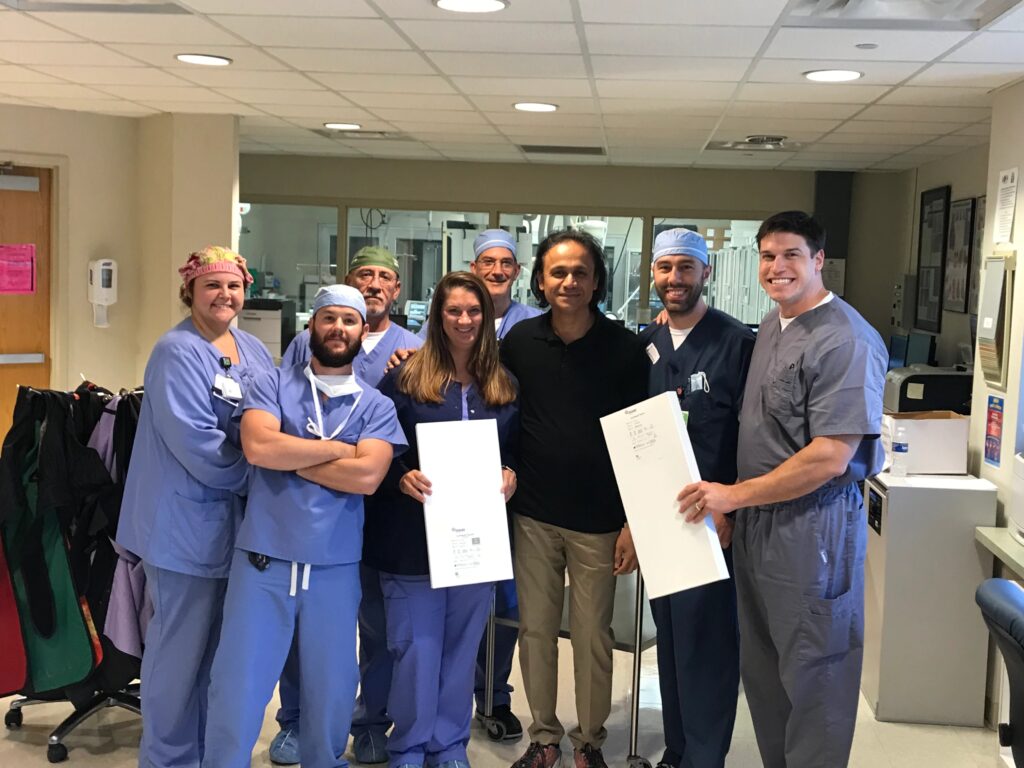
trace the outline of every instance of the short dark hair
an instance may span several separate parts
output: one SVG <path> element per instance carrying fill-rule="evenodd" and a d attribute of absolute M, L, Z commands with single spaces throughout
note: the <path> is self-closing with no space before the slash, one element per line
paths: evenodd
<path fill-rule="evenodd" d="M 826 240 L 826 233 L 824 228 L 813 216 L 801 211 L 785 211 L 773 215 L 763 221 L 757 233 L 756 238 L 759 247 L 763 238 L 770 234 L 777 233 L 789 233 L 798 235 L 804 238 L 812 255 L 824 249 Z"/>
<path fill-rule="evenodd" d="M 530 284 L 532 292 L 541 308 L 549 307 L 541 287 L 541 280 L 544 268 L 544 258 L 548 251 L 560 243 L 571 241 L 578 243 L 587 251 L 593 261 L 597 285 L 590 302 L 590 308 L 595 311 L 606 296 L 608 274 L 603 251 L 599 242 L 590 234 L 581 230 L 569 228 L 550 233 L 538 246 L 532 269 Z"/>

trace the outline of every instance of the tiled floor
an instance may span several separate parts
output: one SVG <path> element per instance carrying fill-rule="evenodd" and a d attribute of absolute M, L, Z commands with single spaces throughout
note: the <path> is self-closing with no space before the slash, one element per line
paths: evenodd
<path fill-rule="evenodd" d="M 907 725 L 876 722 L 862 697 L 851 764 L 852 768 L 1001 768 L 995 733 L 984 729 Z M 115 709 L 96 716 L 68 738 L 70 768 L 128 768 L 136 766 L 140 723 L 135 716 Z M 7 768 L 46 767 L 46 742 L 49 731 L 67 714 L 70 705 L 50 704 L 26 708 L 23 728 L 0 735 L 0 766 Z M 609 737 L 604 752 L 610 768 L 625 768 L 628 743 L 629 696 L 632 656 L 616 652 L 613 711 L 608 725 Z M 660 740 L 660 704 L 654 649 L 644 653 L 640 692 L 639 753 L 656 762 L 663 746 Z M 509 745 L 492 743 L 476 728 L 469 748 L 472 768 L 506 768 L 520 755 L 526 741 Z M 761 766 L 747 709 L 741 698 L 735 733 L 726 768 L 755 768 Z M 559 712 L 565 724 L 573 723 L 571 649 L 567 641 L 560 641 L 561 662 Z M 276 701 L 268 708 L 262 733 L 253 757 L 253 766 L 271 766 L 266 749 L 277 728 L 273 720 Z M 513 683 L 517 688 L 512 704 L 521 717 L 527 711 L 515 668 Z M 0 709 L 6 711 L 9 700 L 0 700 Z"/>

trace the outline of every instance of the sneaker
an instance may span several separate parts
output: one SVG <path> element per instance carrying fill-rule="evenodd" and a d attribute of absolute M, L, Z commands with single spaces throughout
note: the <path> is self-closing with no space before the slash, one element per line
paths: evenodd
<path fill-rule="evenodd" d="M 589 744 L 584 744 L 581 749 L 574 749 L 574 760 L 575 768 L 608 768 L 600 748 L 596 748 Z"/>
<path fill-rule="evenodd" d="M 558 745 L 551 744 L 545 745 L 538 742 L 531 742 L 523 756 L 513 764 L 511 768 L 554 768 L 561 762 L 561 751 Z"/>
<path fill-rule="evenodd" d="M 363 764 L 372 764 L 388 762 L 389 758 L 387 747 L 387 735 L 369 730 L 364 730 L 355 735 L 353 739 L 353 752 L 356 762 Z"/>
<path fill-rule="evenodd" d="M 300 763 L 298 732 L 295 728 L 282 728 L 272 741 L 269 750 L 270 762 L 280 765 L 294 765 Z"/>
<path fill-rule="evenodd" d="M 496 741 L 516 741 L 522 737 L 523 731 L 520 720 L 513 714 L 509 705 L 497 705 L 492 708 L 492 714 L 490 719 L 477 709 L 475 719 L 487 730 L 489 737 Z"/>

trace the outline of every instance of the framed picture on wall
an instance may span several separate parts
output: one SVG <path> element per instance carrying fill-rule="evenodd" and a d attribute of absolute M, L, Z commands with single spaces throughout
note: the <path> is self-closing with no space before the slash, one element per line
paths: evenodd
<path fill-rule="evenodd" d="M 971 261 L 975 236 L 974 225 L 975 203 L 974 197 L 953 202 L 950 208 L 944 276 L 943 310 L 964 313 L 967 308 Z"/>
<path fill-rule="evenodd" d="M 951 187 L 947 185 L 925 191 L 921 195 L 918 247 L 918 262 L 917 271 L 918 285 L 914 325 L 917 329 L 934 333 L 941 333 L 942 296 L 944 285 L 944 268 L 949 220 Z"/>
<path fill-rule="evenodd" d="M 978 314 L 978 300 L 982 269 L 984 262 L 982 251 L 985 221 L 986 203 L 986 196 L 976 198 L 974 218 L 974 239 L 972 255 L 972 264 L 970 270 L 970 281 L 968 295 L 968 311 L 972 314 Z"/>

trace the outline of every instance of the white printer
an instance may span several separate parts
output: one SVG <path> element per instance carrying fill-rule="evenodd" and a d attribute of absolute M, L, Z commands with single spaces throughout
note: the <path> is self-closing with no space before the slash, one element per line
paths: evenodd
<path fill-rule="evenodd" d="M 883 404 L 884 410 L 889 413 L 940 410 L 948 410 L 966 415 L 970 414 L 973 380 L 973 371 L 947 367 L 938 367 L 921 364 L 914 364 L 909 366 L 891 370 L 886 374 Z"/>

